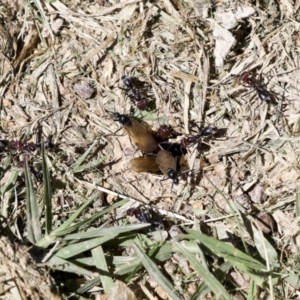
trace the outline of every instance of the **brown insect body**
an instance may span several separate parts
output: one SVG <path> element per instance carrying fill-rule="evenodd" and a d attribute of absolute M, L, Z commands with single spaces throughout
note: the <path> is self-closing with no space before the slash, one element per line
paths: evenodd
<path fill-rule="evenodd" d="M 173 157 L 171 152 L 167 150 L 160 150 L 157 155 L 155 160 L 161 171 L 164 175 L 173 180 L 173 183 L 177 185 L 179 183 L 177 170 L 175 158 Z"/>
<path fill-rule="evenodd" d="M 158 145 L 151 133 L 147 130 L 145 126 L 144 126 L 136 120 L 129 117 L 125 115 L 122 115 L 118 113 L 114 113 L 114 117 L 122 124 L 124 128 L 127 133 L 133 140 L 140 150 L 146 153 L 150 153 L 154 152 L 158 149 Z"/>
<path fill-rule="evenodd" d="M 144 156 L 146 157 L 141 157 L 132 159 L 130 162 L 130 167 L 132 171 L 140 173 L 143 172 L 145 172 L 155 173 L 161 170 L 156 162 L 156 157 L 154 156 Z"/>

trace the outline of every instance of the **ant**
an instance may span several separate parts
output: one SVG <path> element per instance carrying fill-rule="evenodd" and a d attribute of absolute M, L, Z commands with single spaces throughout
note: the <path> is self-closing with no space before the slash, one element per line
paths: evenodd
<path fill-rule="evenodd" d="M 34 151 L 39 148 L 40 148 L 40 145 L 37 144 L 32 142 L 26 143 L 19 140 L 19 141 L 10 142 L 10 141 L 5 140 L 1 140 L 0 143 L 0 150 L 4 150 L 6 148 L 10 150 L 23 151 L 33 152 Z"/>
<path fill-rule="evenodd" d="M 41 149 L 41 131 L 39 131 L 37 135 L 36 143 L 32 142 L 28 142 L 28 143 L 21 141 L 23 140 L 12 141 L 4 140 L 0 140 L 0 152 L 4 152 L 6 150 L 14 152 L 15 151 L 19 152 L 24 155 L 24 152 L 33 152 L 39 149 Z M 25 158 L 28 162 L 28 166 L 30 171 L 34 176 L 38 183 L 39 182 L 43 182 L 42 177 L 35 169 L 32 162 L 27 160 L 27 156 L 25 153 Z M 54 146 L 51 142 L 47 142 L 44 147 L 49 148 Z M 23 167 L 25 166 L 24 161 L 19 161 L 19 164 Z"/>
<path fill-rule="evenodd" d="M 122 124 L 124 129 L 127 133 L 132 139 L 141 151 L 145 153 L 150 153 L 154 152 L 158 149 L 158 145 L 156 141 L 152 135 L 143 124 L 140 123 L 136 120 L 126 115 L 118 114 L 120 113 L 114 112 L 113 115 L 114 120 L 118 121 Z"/>
<path fill-rule="evenodd" d="M 122 76 L 121 78 L 123 82 L 123 84 L 128 88 L 126 89 L 120 88 L 122 89 L 130 93 L 131 94 L 128 93 L 128 95 L 130 99 L 135 101 L 136 103 L 137 108 L 141 110 L 145 110 L 147 108 L 148 100 L 147 100 L 145 95 L 142 94 L 139 90 L 139 89 L 134 82 L 133 78 L 128 77 L 126 76 Z"/>
<path fill-rule="evenodd" d="M 213 136 L 218 132 L 218 128 L 209 126 L 205 127 L 204 127 L 199 134 L 186 137 L 181 140 L 181 145 L 183 149 L 185 149 L 192 144 L 194 144 L 200 140 L 202 138 L 212 137 Z"/>
<path fill-rule="evenodd" d="M 130 217 L 134 216 L 141 222 L 145 223 L 149 223 L 151 224 L 151 228 L 156 229 L 156 228 L 161 229 L 165 228 L 164 227 L 160 215 L 155 211 L 152 208 L 148 207 L 139 206 L 135 208 L 131 208 L 127 210 L 127 216 L 131 216 Z"/>
<path fill-rule="evenodd" d="M 177 185 L 179 184 L 179 180 L 178 177 L 179 175 L 177 171 L 177 166 L 176 161 L 171 152 L 163 149 L 159 151 L 156 157 L 155 161 L 162 173 L 173 181 L 174 184 Z"/>
<path fill-rule="evenodd" d="M 155 138 L 159 144 L 160 143 L 167 141 L 169 139 L 174 139 L 181 135 L 183 135 L 182 134 L 174 130 L 172 126 L 164 124 L 162 125 L 161 125 L 155 134 Z"/>
<path fill-rule="evenodd" d="M 245 83 L 252 87 L 257 93 L 258 97 L 263 101 L 267 101 L 267 102 L 271 100 L 271 97 L 268 91 L 260 85 L 258 83 L 253 77 L 253 76 L 250 72 L 244 71 L 240 76 L 240 80 Z"/>

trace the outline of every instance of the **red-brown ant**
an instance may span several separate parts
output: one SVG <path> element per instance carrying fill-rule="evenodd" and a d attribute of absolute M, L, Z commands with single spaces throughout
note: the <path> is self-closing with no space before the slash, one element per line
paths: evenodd
<path fill-rule="evenodd" d="M 184 138 L 181 140 L 181 144 L 182 148 L 186 149 L 189 145 L 197 143 L 201 138 L 211 137 L 217 133 L 218 129 L 216 127 L 206 126 L 208 127 L 204 127 L 199 134 L 195 135 L 188 136 Z"/>
<path fill-rule="evenodd" d="M 130 99 L 135 101 L 136 103 L 137 108 L 138 108 L 141 110 L 145 110 L 147 107 L 148 101 L 146 98 L 146 96 L 141 93 L 133 81 L 132 78 L 124 76 L 121 77 L 121 78 L 124 84 L 128 89 L 122 89 L 124 90 L 131 93 L 128 93 L 128 95 Z"/>
<path fill-rule="evenodd" d="M 37 134 L 37 136 L 36 143 L 32 142 L 24 142 L 20 140 L 15 141 L 1 140 L 0 141 L 0 152 L 2 152 L 6 150 L 12 152 L 16 151 L 20 153 L 21 154 L 25 154 L 25 158 L 28 162 L 28 166 L 30 171 L 38 182 L 42 182 L 42 177 L 35 169 L 32 162 L 28 159 L 26 154 L 25 153 L 33 152 L 37 150 L 41 149 L 41 129 Z M 45 148 L 49 148 L 54 146 L 53 145 L 50 141 L 45 143 Z M 19 165 L 24 168 L 24 161 L 19 161 Z M 16 157 L 18 157 L 17 154 Z"/>
<path fill-rule="evenodd" d="M 168 140 L 169 139 L 174 138 L 174 139 L 179 136 L 183 134 L 180 133 L 175 131 L 172 126 L 164 124 L 162 125 L 161 125 L 155 134 L 155 137 L 158 143 L 164 142 Z"/>
<path fill-rule="evenodd" d="M 240 76 L 240 80 L 252 87 L 257 93 L 258 97 L 263 101 L 270 101 L 271 99 L 269 92 L 264 88 L 260 85 L 258 83 L 253 77 L 253 76 L 250 72 L 244 71 Z"/>

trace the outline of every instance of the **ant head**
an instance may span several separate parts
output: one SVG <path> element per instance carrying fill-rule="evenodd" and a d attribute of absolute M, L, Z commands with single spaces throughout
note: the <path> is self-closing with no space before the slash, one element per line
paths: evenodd
<path fill-rule="evenodd" d="M 123 115 L 119 113 L 115 112 L 114 114 L 113 112 L 113 116 L 115 120 L 120 122 L 121 124 L 126 126 L 130 126 L 132 123 L 130 119 L 131 118 L 126 115 Z"/>
<path fill-rule="evenodd" d="M 240 80 L 244 82 L 248 80 L 247 79 L 251 76 L 249 72 L 247 71 L 243 71 L 245 72 L 242 72 L 240 76 Z"/>
<path fill-rule="evenodd" d="M 136 207 L 132 207 L 128 209 L 127 212 L 127 216 L 131 216 L 131 217 L 135 215 L 137 212 L 137 208 Z"/>
<path fill-rule="evenodd" d="M 185 149 L 189 146 L 190 142 L 189 142 L 188 138 L 184 137 L 186 138 L 181 139 L 181 142 L 180 143 L 182 148 Z"/>
<path fill-rule="evenodd" d="M 173 183 L 177 185 L 179 184 L 178 175 L 177 171 L 172 168 L 170 168 L 167 170 L 167 174 L 169 178 L 173 180 Z"/>

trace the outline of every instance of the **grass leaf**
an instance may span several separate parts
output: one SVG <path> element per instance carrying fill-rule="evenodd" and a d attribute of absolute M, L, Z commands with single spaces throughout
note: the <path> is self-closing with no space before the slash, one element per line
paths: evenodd
<path fill-rule="evenodd" d="M 97 167 L 99 165 L 104 161 L 106 157 L 103 157 L 97 160 L 94 160 L 86 164 L 81 165 L 77 167 L 74 169 L 73 170 L 74 173 L 77 173 L 92 169 L 93 168 Z"/>
<path fill-rule="evenodd" d="M 95 141 L 85 152 L 84 154 L 80 156 L 77 160 L 71 167 L 71 169 L 72 169 L 74 173 L 79 172 L 77 171 L 87 157 L 90 153 L 94 146 L 96 145 L 97 141 Z"/>
<path fill-rule="evenodd" d="M 158 267 L 156 263 L 151 260 L 142 250 L 138 245 L 133 242 L 133 246 L 135 250 L 137 255 L 140 259 L 145 268 L 148 272 L 165 291 L 169 296 L 171 299 L 176 300 L 180 300 L 181 298 L 174 292 L 175 288 L 172 284 L 163 274 Z"/>
<path fill-rule="evenodd" d="M 300 192 L 297 192 L 296 195 L 296 216 L 298 219 L 299 221 L 300 217 Z M 298 222 L 298 226 L 300 227 L 300 222 Z"/>
<path fill-rule="evenodd" d="M 82 275 L 87 276 L 93 277 L 96 275 L 95 273 L 90 271 L 71 262 L 59 257 L 55 256 L 54 256 L 45 264 L 48 266 L 54 269 L 59 270 L 65 272 L 73 273 Z"/>
<path fill-rule="evenodd" d="M 44 143 L 42 140 L 42 146 L 41 150 L 42 158 L 43 180 L 44 186 L 44 198 L 45 208 L 46 228 L 46 234 L 50 233 L 52 229 L 52 199 L 50 175 L 47 163 L 47 155 L 45 149 Z"/>
<path fill-rule="evenodd" d="M 92 250 L 92 255 L 96 266 L 100 274 L 100 278 L 105 292 L 107 293 L 114 285 L 114 281 L 112 279 L 107 265 L 105 256 L 103 250 L 101 246 L 98 247 Z M 104 270 L 104 274 L 103 272 Z"/>
<path fill-rule="evenodd" d="M 195 256 L 179 243 L 175 241 L 175 243 L 177 247 L 183 254 L 185 256 L 196 271 L 205 282 L 210 289 L 215 295 L 217 299 L 222 299 L 231 300 L 230 296 L 222 285 L 209 271 L 209 270 L 200 263 L 198 261 Z"/>
<path fill-rule="evenodd" d="M 195 239 L 202 243 L 216 255 L 225 259 L 229 261 L 240 270 L 241 270 L 247 273 L 253 278 L 255 278 L 257 284 L 261 285 L 270 273 L 266 270 L 266 266 L 249 255 L 248 255 L 236 248 L 232 246 L 218 240 L 196 231 L 192 230 L 186 228 L 185 230 L 189 233 L 181 236 L 184 238 L 190 239 Z"/>
<path fill-rule="evenodd" d="M 27 221 L 28 239 L 34 244 L 40 240 L 42 235 L 41 234 L 41 230 L 39 216 L 40 218 L 38 205 L 35 192 L 32 181 L 27 159 L 25 159 L 25 166 L 24 168 L 25 172 L 26 194 L 26 201 Z"/>
<path fill-rule="evenodd" d="M 264 260 L 268 259 L 271 265 L 277 265 L 278 267 L 278 255 L 276 251 L 268 240 L 266 239 L 261 231 L 260 232 L 252 222 L 252 226 L 253 236 L 256 247 L 261 256 Z M 266 256 L 267 254 L 268 258 Z"/>
<path fill-rule="evenodd" d="M 59 250 L 55 255 L 55 256 L 66 259 L 77 255 L 86 251 L 94 248 L 110 240 L 115 238 L 117 235 L 106 235 L 108 236 L 92 239 L 90 240 L 68 245 Z"/>
<path fill-rule="evenodd" d="M 106 234 L 113 234 L 118 235 L 122 233 L 136 231 L 134 230 L 139 230 L 150 226 L 150 224 L 145 223 L 147 224 L 133 224 L 121 226 L 117 226 L 106 228 L 100 228 L 95 230 L 91 230 L 87 232 L 76 233 L 71 235 L 64 236 L 64 240 L 76 240 L 92 238 L 108 235 Z"/>

